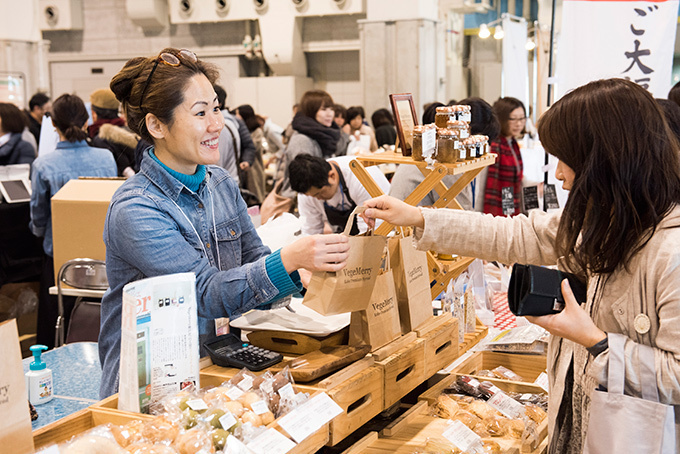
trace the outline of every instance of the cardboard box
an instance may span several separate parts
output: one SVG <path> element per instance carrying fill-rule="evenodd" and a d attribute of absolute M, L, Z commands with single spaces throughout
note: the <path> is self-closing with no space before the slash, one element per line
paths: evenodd
<path fill-rule="evenodd" d="M 52 197 L 51 201 L 55 282 L 60 268 L 66 261 L 76 258 L 88 258 L 100 260 L 105 260 L 105 245 L 103 241 L 103 232 L 106 215 L 111 199 L 116 190 L 123 184 L 125 180 L 95 180 L 91 179 L 81 180 L 74 180 L 68 182 Z"/>

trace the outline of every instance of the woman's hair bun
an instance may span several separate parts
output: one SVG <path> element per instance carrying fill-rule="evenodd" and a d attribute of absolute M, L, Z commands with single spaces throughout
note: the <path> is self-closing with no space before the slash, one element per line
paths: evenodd
<path fill-rule="evenodd" d="M 143 57 L 136 57 L 127 61 L 127 62 L 118 74 L 113 77 L 110 84 L 110 88 L 121 103 L 128 102 L 136 79 L 137 79 L 144 69 L 147 58 Z"/>

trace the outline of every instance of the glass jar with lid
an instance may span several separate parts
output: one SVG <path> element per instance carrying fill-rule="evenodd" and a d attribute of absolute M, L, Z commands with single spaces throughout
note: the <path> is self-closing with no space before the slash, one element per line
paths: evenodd
<path fill-rule="evenodd" d="M 448 129 L 457 130 L 460 139 L 465 139 L 469 137 L 469 124 L 463 121 L 459 120 L 449 120 L 446 126 Z"/>
<path fill-rule="evenodd" d="M 436 108 L 435 119 L 435 125 L 439 128 L 446 128 L 448 120 L 455 120 L 455 111 L 454 106 L 442 106 Z"/>
<path fill-rule="evenodd" d="M 423 161 L 424 159 L 422 153 L 422 135 L 425 127 L 422 125 L 415 125 L 413 131 L 412 157 L 416 161 Z"/>
<path fill-rule="evenodd" d="M 458 134 L 456 130 L 445 128 L 437 128 L 437 161 L 444 163 L 454 163 L 458 161 L 459 155 L 459 146 L 460 146 Z"/>

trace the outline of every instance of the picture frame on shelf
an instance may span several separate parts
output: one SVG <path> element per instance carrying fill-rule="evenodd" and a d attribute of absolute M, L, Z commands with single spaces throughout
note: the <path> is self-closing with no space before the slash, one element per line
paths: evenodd
<path fill-rule="evenodd" d="M 417 117 L 411 93 L 402 93 L 400 94 L 390 94 L 389 97 L 395 120 L 395 124 L 397 131 L 399 142 L 403 156 L 410 156 L 411 154 L 413 139 L 413 129 L 418 123 Z"/>

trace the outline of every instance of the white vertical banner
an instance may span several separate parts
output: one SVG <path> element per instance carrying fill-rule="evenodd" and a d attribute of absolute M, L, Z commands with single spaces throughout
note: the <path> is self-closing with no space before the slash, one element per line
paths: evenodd
<path fill-rule="evenodd" d="M 573 89 L 594 80 L 605 78 L 626 78 L 646 88 L 656 97 L 665 98 L 671 86 L 671 77 L 678 13 L 678 0 L 635 1 L 589 0 L 563 0 L 562 29 L 556 56 L 557 60 L 556 73 L 557 78 L 556 99 Z"/>
<path fill-rule="evenodd" d="M 528 52 L 526 49 L 527 35 L 527 21 L 514 21 L 507 17 L 502 19 L 502 25 L 505 35 L 503 39 L 502 52 L 502 71 L 503 75 L 502 88 L 502 96 L 505 97 L 511 96 L 521 100 L 528 110 L 529 104 Z"/>

